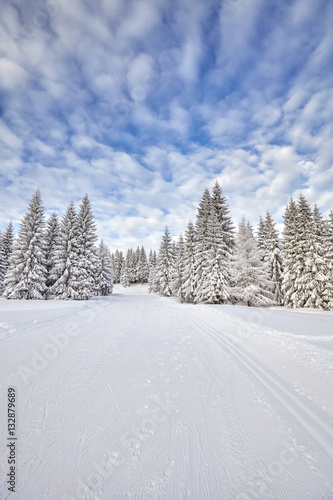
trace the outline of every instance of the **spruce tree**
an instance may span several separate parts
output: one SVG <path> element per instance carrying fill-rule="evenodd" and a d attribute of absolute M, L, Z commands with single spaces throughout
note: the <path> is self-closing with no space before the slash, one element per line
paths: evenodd
<path fill-rule="evenodd" d="M 99 284 L 98 295 L 107 296 L 111 294 L 113 290 L 113 270 L 111 256 L 109 250 L 102 239 L 98 247 L 98 251 L 97 255 L 98 259 L 97 268 L 97 281 Z"/>
<path fill-rule="evenodd" d="M 6 268 L 6 261 L 4 247 L 4 236 L 2 232 L 0 230 L 0 295 L 2 295 L 5 289 L 4 278 L 5 280 Z"/>
<path fill-rule="evenodd" d="M 158 293 L 158 288 L 157 286 L 156 275 L 157 255 L 155 249 L 154 251 L 150 250 L 148 262 L 148 267 L 149 271 L 148 278 L 149 289 L 149 293 Z"/>
<path fill-rule="evenodd" d="M 139 252 L 139 256 L 138 256 L 136 268 L 137 270 L 137 281 L 142 284 L 148 282 L 148 274 L 149 274 L 147 258 L 146 252 L 143 246 L 142 246 Z"/>
<path fill-rule="evenodd" d="M 184 239 L 182 234 L 180 234 L 178 240 L 174 249 L 175 265 L 175 275 L 173 285 L 173 295 L 178 296 L 182 298 L 182 289 L 184 270 L 184 254 L 185 248 L 184 243 Z"/>
<path fill-rule="evenodd" d="M 328 220 L 324 221 L 324 239 L 325 253 L 327 268 L 327 285 L 324 290 L 323 294 L 327 310 L 333 310 L 333 295 L 332 291 L 333 279 L 333 210 L 331 210 L 329 214 Z"/>
<path fill-rule="evenodd" d="M 49 290 L 55 283 L 54 274 L 54 268 L 61 248 L 60 225 L 57 213 L 53 212 L 48 220 L 45 235 L 45 251 L 46 259 L 47 279 L 46 284 L 48 288 L 46 294 L 47 298 L 51 298 Z"/>
<path fill-rule="evenodd" d="M 182 301 L 189 302 L 193 302 L 195 298 L 196 292 L 196 282 L 195 278 L 196 264 L 196 234 L 195 229 L 193 224 L 190 220 L 187 227 L 187 230 L 185 231 L 184 252 L 183 277 L 181 288 L 181 294 L 180 294 Z"/>
<path fill-rule="evenodd" d="M 81 275 L 79 268 L 79 233 L 77 216 L 73 200 L 69 205 L 66 212 L 61 221 L 60 228 L 61 241 L 59 249 L 56 251 L 53 262 L 52 273 L 49 277 L 54 283 L 49 290 L 49 295 L 54 298 L 61 299 L 72 299 L 76 300 L 90 298 L 86 288 L 82 289 Z"/>
<path fill-rule="evenodd" d="M 11 255 L 13 250 L 14 236 L 13 225 L 12 221 L 10 221 L 4 233 L 3 232 L 3 237 L 4 251 L 5 257 L 6 273 L 9 266 L 9 259 Z"/>
<path fill-rule="evenodd" d="M 314 257 L 312 254 L 314 249 L 312 245 L 313 233 L 313 219 L 311 207 L 303 194 L 300 194 L 297 204 L 297 208 L 296 225 L 297 229 L 296 238 L 296 261 L 295 270 L 296 274 L 295 281 L 295 292 L 293 296 L 293 307 L 297 308 L 301 308 L 311 303 L 311 297 L 313 292 L 312 271 L 308 264 L 309 260 L 313 261 Z"/>
<path fill-rule="evenodd" d="M 161 242 L 158 254 L 156 267 L 155 272 L 156 287 L 159 294 L 163 296 L 173 296 L 173 284 L 175 276 L 175 263 L 173 247 L 172 240 L 167 226 L 166 226 Z"/>
<path fill-rule="evenodd" d="M 91 204 L 86 193 L 80 205 L 77 217 L 78 237 L 78 251 L 79 255 L 78 264 L 80 288 L 81 298 L 85 299 L 97 294 L 99 285 L 96 280 L 97 260 L 97 249 L 94 245 L 98 238 L 96 234 L 96 225 L 92 211 Z"/>
<path fill-rule="evenodd" d="M 312 219 L 311 232 L 312 236 L 310 241 L 305 263 L 305 271 L 303 279 L 306 290 L 307 300 L 303 307 L 310 307 L 328 310 L 333 299 L 333 283 L 330 277 L 330 268 L 329 264 L 327 241 L 324 222 L 318 207 L 315 205 L 313 210 Z"/>
<path fill-rule="evenodd" d="M 295 297 L 296 293 L 297 261 L 297 240 L 298 236 L 297 217 L 298 210 L 295 202 L 292 198 L 286 206 L 283 218 L 284 220 L 284 225 L 282 243 L 283 270 L 282 275 L 282 286 L 281 286 L 283 297 L 283 304 L 287 307 L 296 307 Z"/>
<path fill-rule="evenodd" d="M 194 275 L 196 284 L 195 289 L 195 302 L 201 301 L 203 285 L 207 277 L 206 273 L 207 261 L 207 254 L 210 247 L 210 243 L 208 239 L 209 225 L 209 220 L 211 212 L 211 197 L 208 189 L 206 187 L 198 207 L 195 229 L 196 229 L 196 248 L 195 271 Z"/>
<path fill-rule="evenodd" d="M 267 211 L 266 214 L 265 221 L 261 216 L 259 220 L 258 231 L 258 246 L 262 252 L 262 257 L 263 261 L 269 264 L 270 274 L 273 286 L 274 302 L 279 305 L 282 304 L 282 276 L 283 268 L 278 233 L 275 227 L 275 223 L 269 211 Z"/>
<path fill-rule="evenodd" d="M 9 259 L 9 266 L 5 280 L 5 288 L 4 296 L 9 299 L 44 299 L 46 288 L 46 279 L 47 275 L 45 253 L 44 230 L 45 223 L 44 221 L 45 215 L 40 192 L 38 188 L 29 205 L 29 209 L 23 218 L 20 226 L 20 230 L 12 253 Z"/>
<path fill-rule="evenodd" d="M 133 253 L 131 249 L 127 249 L 126 257 L 123 263 L 120 276 L 120 282 L 124 288 L 130 286 L 131 282 L 132 268 L 132 253 Z"/>
<path fill-rule="evenodd" d="M 124 260 L 124 258 L 122 252 L 118 250 L 116 250 L 116 252 L 114 254 L 114 283 L 120 283 L 120 278 L 121 270 Z"/>

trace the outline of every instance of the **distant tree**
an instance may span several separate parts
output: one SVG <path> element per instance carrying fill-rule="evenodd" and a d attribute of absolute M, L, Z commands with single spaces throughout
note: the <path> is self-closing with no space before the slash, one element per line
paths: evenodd
<path fill-rule="evenodd" d="M 157 259 L 157 263 L 155 271 L 155 283 L 159 294 L 163 296 L 173 296 L 173 284 L 175 276 L 175 261 L 172 242 L 168 228 L 167 226 L 162 237 Z"/>
<path fill-rule="evenodd" d="M 133 259 L 132 255 L 133 253 L 131 249 L 128 249 L 125 260 L 124 260 L 121 271 L 120 280 L 120 282 L 124 288 L 130 286 L 132 273 L 132 263 Z"/>
<path fill-rule="evenodd" d="M 283 267 L 278 232 L 275 227 L 275 223 L 269 211 L 268 210 L 264 221 L 260 216 L 258 230 L 258 245 L 262 253 L 264 261 L 269 264 L 270 276 L 273 286 L 274 302 L 279 305 L 282 304 L 282 277 Z"/>
<path fill-rule="evenodd" d="M 180 296 L 182 301 L 189 302 L 193 302 L 195 297 L 196 287 L 195 273 L 196 267 L 196 234 L 195 229 L 193 224 L 190 220 L 187 227 L 187 230 L 185 231 L 184 252 L 183 277 Z"/>
<path fill-rule="evenodd" d="M 233 226 L 228 215 L 229 212 L 226 200 L 222 195 L 222 189 L 216 181 L 211 197 L 207 189 L 205 189 L 203 196 L 199 205 L 196 223 L 196 260 L 195 267 L 196 285 L 194 302 L 218 303 L 226 303 L 231 301 L 230 292 L 231 281 L 230 270 L 230 261 L 234 246 Z"/>
<path fill-rule="evenodd" d="M 97 262 L 97 250 L 95 243 L 98 238 L 96 232 L 96 225 L 91 205 L 87 193 L 81 202 L 77 216 L 77 220 L 78 240 L 77 244 L 78 256 L 78 270 L 79 272 L 78 279 L 80 283 L 80 290 L 81 298 L 86 299 L 93 295 L 98 294 L 99 284 L 96 280 Z"/>
<path fill-rule="evenodd" d="M 47 286 L 46 297 L 49 298 L 49 289 L 53 286 L 55 282 L 54 275 L 54 268 L 58 255 L 61 249 L 60 225 L 57 213 L 53 212 L 48 220 L 45 235 L 45 255 L 46 261 L 47 277 L 46 284 Z"/>
<path fill-rule="evenodd" d="M 177 242 L 173 248 L 175 263 L 175 273 L 173 285 L 173 291 L 174 289 L 173 295 L 181 297 L 183 280 L 184 270 L 184 254 L 185 248 L 184 239 L 182 234 L 180 234 Z"/>
<path fill-rule="evenodd" d="M 147 258 L 146 252 L 143 246 L 142 246 L 139 252 L 139 253 L 136 264 L 137 274 L 136 272 L 137 282 L 138 282 L 142 284 L 148 282 L 148 278 L 149 272 Z"/>
<path fill-rule="evenodd" d="M 104 243 L 102 239 L 98 247 L 98 251 L 97 258 L 98 256 L 97 271 L 97 281 L 99 284 L 98 295 L 105 296 L 112 294 L 113 288 L 113 270 L 111 256 L 108 247 Z"/>
<path fill-rule="evenodd" d="M 47 275 L 45 253 L 44 230 L 45 225 L 44 218 L 45 218 L 40 191 L 37 189 L 29 205 L 29 209 L 23 218 L 20 226 L 20 230 L 12 253 L 9 259 L 9 266 L 5 280 L 5 288 L 4 296 L 9 299 L 44 299 L 46 288 L 46 279 Z"/>
<path fill-rule="evenodd" d="M 333 301 L 333 282 L 330 276 L 330 258 L 328 254 L 329 249 L 327 244 L 328 242 L 324 222 L 318 207 L 315 204 L 312 215 L 311 237 L 306 255 L 304 275 L 301 277 L 302 284 L 306 291 L 306 295 L 307 299 L 303 307 L 310 307 L 327 310 L 330 309 Z"/>
<path fill-rule="evenodd" d="M 49 277 L 54 283 L 49 290 L 49 296 L 54 298 L 63 299 L 73 299 L 77 300 L 89 298 L 90 292 L 87 287 L 82 284 L 82 273 L 80 272 L 79 259 L 80 252 L 79 247 L 80 242 L 77 216 L 73 200 L 69 205 L 66 212 L 61 221 L 60 230 L 61 239 L 60 248 L 56 251 L 53 262 L 52 273 Z"/>

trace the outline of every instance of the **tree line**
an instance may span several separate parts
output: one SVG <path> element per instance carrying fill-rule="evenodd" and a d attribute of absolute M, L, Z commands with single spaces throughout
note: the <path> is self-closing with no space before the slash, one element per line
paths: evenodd
<path fill-rule="evenodd" d="M 14 240 L 13 226 L 10 221 L 5 232 L 0 235 L 0 292 L 8 299 L 71 299 L 84 300 L 97 295 L 109 295 L 113 289 L 113 272 L 110 252 L 103 240 L 96 246 L 97 237 L 95 224 L 90 202 L 87 194 L 83 199 L 77 211 L 73 202 L 70 202 L 64 215 L 60 221 L 57 213 L 53 212 L 49 219 L 45 223 L 45 214 L 39 189 L 37 189 L 21 222 L 18 235 Z"/>
<path fill-rule="evenodd" d="M 256 236 L 250 222 L 243 217 L 236 231 L 230 217 L 227 202 L 217 181 L 211 193 L 206 188 L 198 207 L 195 224 L 190 221 L 184 235 L 180 235 L 176 243 L 172 241 L 168 228 L 166 227 L 161 241 L 155 265 L 151 265 L 148 279 L 150 291 L 165 296 L 176 296 L 185 302 L 219 304 L 230 304 L 243 303 L 250 306 L 279 305 L 294 308 L 309 307 L 333 311 L 333 211 L 330 212 L 328 220 L 324 220 L 317 205 L 312 208 L 302 193 L 297 201 L 291 199 L 284 210 L 284 227 L 281 238 L 271 215 L 267 210 L 266 217 L 260 217 Z"/>
<path fill-rule="evenodd" d="M 102 240 L 97 247 L 96 226 L 88 196 L 84 197 L 77 212 L 72 201 L 60 221 L 55 211 L 46 223 L 40 192 L 37 190 L 21 223 L 19 232 L 14 242 L 13 224 L 9 223 L 4 233 L 0 233 L 0 291 L 6 298 L 43 299 L 59 298 L 66 299 L 87 299 L 94 295 L 108 295 L 112 293 L 114 283 L 119 283 L 126 287 L 134 283 L 149 283 L 149 292 L 167 296 L 179 297 L 182 302 L 221 304 L 232 304 L 243 303 L 250 306 L 281 305 L 294 308 L 309 307 L 333 311 L 333 210 L 327 219 L 323 218 L 317 205 L 311 206 L 302 193 L 297 201 L 290 200 L 284 211 L 284 228 L 280 236 L 275 223 L 268 210 L 265 217 L 260 217 L 256 236 L 249 220 L 243 217 L 236 230 L 229 214 L 229 207 L 217 181 L 211 192 L 205 188 L 198 207 L 195 223 L 189 220 L 185 233 L 173 240 L 166 226 L 158 252 L 150 250 L 148 256 L 144 247 L 127 250 L 125 255 L 117 249 L 112 255 Z"/>

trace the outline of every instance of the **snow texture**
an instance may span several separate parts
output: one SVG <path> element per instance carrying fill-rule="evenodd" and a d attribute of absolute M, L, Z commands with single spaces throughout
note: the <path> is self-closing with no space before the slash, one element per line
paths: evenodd
<path fill-rule="evenodd" d="M 4 410 L 8 386 L 17 390 L 17 436 L 18 470 L 16 495 L 8 492 L 5 480 L 8 469 L 6 452 L 2 453 L 0 461 L 0 499 L 37 500 L 200 499 L 328 500 L 333 497 L 333 318 L 332 313 L 310 309 L 261 308 L 223 305 L 183 304 L 177 299 L 148 294 L 148 285 L 134 285 L 125 289 L 119 284 L 110 297 L 94 297 L 89 301 L 62 301 L 0 300 L 0 369 L 2 412 L 1 445 L 5 451 L 7 430 Z"/>

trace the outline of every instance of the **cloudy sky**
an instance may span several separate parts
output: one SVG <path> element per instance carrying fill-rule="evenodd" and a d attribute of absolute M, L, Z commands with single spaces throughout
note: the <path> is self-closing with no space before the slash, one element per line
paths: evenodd
<path fill-rule="evenodd" d="M 156 248 L 165 224 L 174 236 L 185 229 L 189 218 L 195 219 L 196 208 L 205 187 L 212 187 L 216 179 L 220 182 L 236 224 L 244 212 L 255 226 L 259 216 L 269 210 L 278 222 L 291 195 L 298 197 L 300 189 L 312 203 L 317 202 L 325 216 L 333 205 L 333 1 L 328 0 L 97 0 L 13 0 L 1 4 L 0 39 L 0 229 L 4 229 L 11 218 L 17 227 L 36 188 L 40 187 L 47 215 L 55 208 L 62 216 L 70 199 L 78 202 L 88 192 L 98 224 L 98 233 L 113 249 L 141 245 Z"/>

